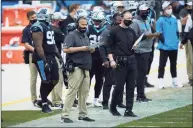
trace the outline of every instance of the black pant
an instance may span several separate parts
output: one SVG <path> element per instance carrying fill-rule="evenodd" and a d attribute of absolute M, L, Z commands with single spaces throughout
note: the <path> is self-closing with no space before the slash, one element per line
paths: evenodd
<path fill-rule="evenodd" d="M 110 92 L 113 84 L 114 85 L 115 85 L 115 81 L 114 70 L 111 68 L 105 68 L 104 72 L 105 82 L 104 80 L 103 91 L 103 100 L 102 104 L 104 105 L 108 105 L 108 103 L 110 96 Z M 123 90 L 119 97 L 118 102 L 118 104 L 122 104 L 123 102 L 123 91 L 125 90 Z"/>
<path fill-rule="evenodd" d="M 145 97 L 145 92 L 144 94 L 145 90 L 145 85 L 144 87 L 145 82 L 145 78 L 148 71 L 149 62 L 150 52 L 149 53 L 135 54 L 136 59 L 137 63 L 137 77 L 136 81 L 137 85 L 137 96 L 140 97 Z"/>
<path fill-rule="evenodd" d="M 104 69 L 104 67 L 102 65 L 102 61 L 94 59 L 92 59 L 92 68 L 90 72 L 90 79 L 91 81 L 93 77 L 95 74 L 95 79 L 96 81 L 94 89 L 95 91 L 95 98 L 99 98 L 99 94 L 100 95 L 103 83 Z"/>
<path fill-rule="evenodd" d="M 160 50 L 159 66 L 158 74 L 158 78 L 163 78 L 164 76 L 165 68 L 168 57 L 169 57 L 170 61 L 170 70 L 172 77 L 173 78 L 177 77 L 176 64 L 177 66 L 177 57 L 178 51 L 176 50 L 168 51 L 164 50 Z"/>
<path fill-rule="evenodd" d="M 117 107 L 119 97 L 122 92 L 123 88 L 124 90 L 124 85 L 126 82 L 126 109 L 128 110 L 132 110 L 133 107 L 134 97 L 135 80 L 136 74 L 136 61 L 134 55 L 131 56 L 130 55 L 127 61 L 127 64 L 124 64 L 124 66 L 121 65 L 124 63 L 120 62 L 121 63 L 117 62 L 117 64 L 118 64 L 116 69 L 115 70 L 115 87 L 113 91 L 111 105 L 111 109 L 116 109 L 116 105 Z"/>
<path fill-rule="evenodd" d="M 46 57 L 48 62 L 50 66 L 51 72 L 48 72 L 50 73 L 44 71 L 44 64 L 43 60 L 37 61 L 35 64 L 38 70 L 39 74 L 41 78 L 40 95 L 41 95 L 42 103 L 43 103 L 47 102 L 47 98 L 49 94 L 58 82 L 59 79 L 58 64 L 56 60 L 54 55 L 51 55 Z"/>
<path fill-rule="evenodd" d="M 147 75 L 149 75 L 151 69 L 151 65 L 153 61 L 154 55 L 154 51 L 155 47 L 154 49 L 154 43 L 152 47 L 152 52 L 150 52 L 150 55 L 148 61 L 148 70 Z"/>

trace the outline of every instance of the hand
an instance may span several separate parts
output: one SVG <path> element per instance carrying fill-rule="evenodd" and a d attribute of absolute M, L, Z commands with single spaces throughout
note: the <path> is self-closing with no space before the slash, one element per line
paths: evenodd
<path fill-rule="evenodd" d="M 82 51 L 90 51 L 89 48 L 90 47 L 84 46 L 82 46 Z"/>
<path fill-rule="evenodd" d="M 95 48 L 91 48 L 89 49 L 90 53 L 93 53 L 95 50 Z"/>
<path fill-rule="evenodd" d="M 180 49 L 184 49 L 184 45 L 182 44 L 180 44 Z"/>
<path fill-rule="evenodd" d="M 115 69 L 117 64 L 116 63 L 114 60 L 112 61 L 110 61 L 110 66 L 114 69 Z"/>
<path fill-rule="evenodd" d="M 109 68 L 109 61 L 106 61 L 101 65 L 107 68 Z"/>
<path fill-rule="evenodd" d="M 159 37 L 161 33 L 155 33 L 153 34 L 157 39 Z"/>
<path fill-rule="evenodd" d="M 44 71 L 47 73 L 51 72 L 51 69 L 49 64 L 48 61 L 44 61 Z"/>

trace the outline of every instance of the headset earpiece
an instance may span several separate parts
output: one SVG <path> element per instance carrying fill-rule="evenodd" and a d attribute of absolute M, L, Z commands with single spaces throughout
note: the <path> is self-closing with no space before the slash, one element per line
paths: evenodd
<path fill-rule="evenodd" d="M 75 24 L 76 30 L 79 26 L 79 20 L 85 17 L 83 16 L 81 16 L 77 18 L 75 22 Z"/>

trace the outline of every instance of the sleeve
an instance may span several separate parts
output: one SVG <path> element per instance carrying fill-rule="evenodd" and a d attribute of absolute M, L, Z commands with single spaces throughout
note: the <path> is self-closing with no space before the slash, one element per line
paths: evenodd
<path fill-rule="evenodd" d="M 162 33 L 163 31 L 162 20 L 159 18 L 156 23 L 156 32 L 158 32 Z"/>
<path fill-rule="evenodd" d="M 156 32 L 157 32 L 161 33 L 159 37 L 159 39 L 164 45 L 164 41 L 163 30 L 162 19 L 161 21 L 160 17 L 156 23 Z"/>
<path fill-rule="evenodd" d="M 138 38 L 141 34 L 140 33 L 138 24 L 135 22 L 133 22 L 130 26 L 135 32 L 137 37 L 138 35 Z"/>
<path fill-rule="evenodd" d="M 28 33 L 29 33 L 25 27 L 22 32 L 22 43 L 29 43 L 29 39 L 30 41 L 29 37 Z"/>
<path fill-rule="evenodd" d="M 106 45 L 103 45 L 99 47 L 99 51 L 101 56 L 101 58 L 103 62 L 108 61 L 107 56 L 107 49 Z M 108 31 L 104 31 L 101 35 L 100 38 L 100 42 L 106 42 L 107 44 L 108 38 Z"/>
<path fill-rule="evenodd" d="M 64 40 L 64 48 L 69 48 L 74 46 L 74 38 L 72 33 L 68 34 Z"/>
<path fill-rule="evenodd" d="M 43 27 L 40 25 L 32 25 L 30 29 L 32 33 L 35 32 L 43 32 Z"/>
<path fill-rule="evenodd" d="M 114 49 L 114 38 L 115 34 L 114 34 L 113 30 L 110 30 L 109 35 L 108 33 L 108 38 L 107 43 L 108 41 L 107 45 L 108 51 L 107 49 L 108 54 L 112 54 L 112 52 Z"/>

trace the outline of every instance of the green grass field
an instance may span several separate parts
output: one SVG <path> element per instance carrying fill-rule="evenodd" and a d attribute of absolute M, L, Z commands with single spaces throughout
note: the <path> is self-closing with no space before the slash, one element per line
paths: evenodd
<path fill-rule="evenodd" d="M 62 110 L 55 110 L 51 113 L 46 114 L 41 112 L 39 109 L 39 111 L 35 110 L 37 111 L 30 110 L 32 111 L 25 110 L 27 111 L 24 110 L 22 111 L 2 111 L 2 117 L 3 121 L 2 123 L 2 127 L 7 127 L 9 126 L 18 124 L 34 120 L 44 117 L 46 117 L 61 113 Z"/>
<path fill-rule="evenodd" d="M 192 127 L 192 104 L 181 108 L 179 108 L 165 112 L 148 117 L 138 120 L 137 120 L 127 123 L 116 126 L 119 127 Z"/>

